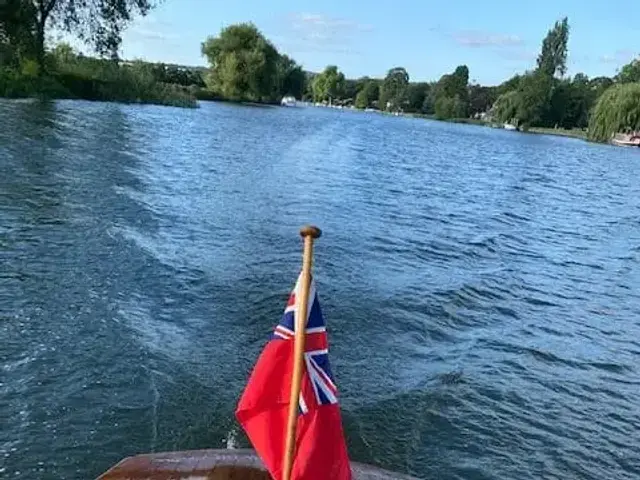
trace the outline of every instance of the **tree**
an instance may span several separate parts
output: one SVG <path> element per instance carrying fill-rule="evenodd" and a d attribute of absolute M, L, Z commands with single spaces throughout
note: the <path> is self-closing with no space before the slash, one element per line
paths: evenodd
<path fill-rule="evenodd" d="M 468 87 L 469 71 L 467 65 L 462 65 L 457 67 L 453 73 L 443 75 L 434 88 L 433 97 L 433 102 L 435 113 L 438 118 L 466 118 L 468 114 L 469 104 L 469 96 Z"/>
<path fill-rule="evenodd" d="M 469 71 L 467 65 L 462 65 L 457 67 L 452 74 L 443 75 L 438 83 L 438 89 L 441 94 L 447 97 L 453 97 L 458 96 L 462 99 L 468 98 L 468 90 Z"/>
<path fill-rule="evenodd" d="M 358 88 L 359 84 L 357 80 L 345 79 L 344 88 L 343 93 L 344 99 L 349 99 L 354 100 L 359 92 Z"/>
<path fill-rule="evenodd" d="M 76 59 L 77 55 L 72 46 L 69 43 L 63 42 L 58 44 L 51 50 L 51 54 L 53 58 L 57 64 L 66 64 L 70 63 Z"/>
<path fill-rule="evenodd" d="M 322 73 L 316 76 L 313 82 L 313 87 L 314 99 L 319 102 L 324 101 L 332 101 L 341 97 L 344 91 L 345 83 L 345 78 L 343 73 L 339 71 L 337 66 L 331 65 L 326 67 Z"/>
<path fill-rule="evenodd" d="M 21 59 L 34 56 L 35 48 L 35 10 L 32 1 L 28 0 L 0 0 L 0 65 L 10 65 L 17 66 Z"/>
<path fill-rule="evenodd" d="M 589 114 L 595 100 L 592 96 L 590 91 L 588 85 L 579 83 L 575 81 L 569 84 L 567 103 L 565 103 L 565 111 L 561 121 L 559 122 L 562 127 L 567 129 L 574 128 L 585 128 L 588 126 Z"/>
<path fill-rule="evenodd" d="M 539 71 L 548 76 L 552 77 L 556 75 L 563 76 L 566 72 L 567 46 L 569 35 L 569 31 L 568 18 L 566 17 L 559 21 L 555 22 L 553 28 L 548 31 L 547 35 L 543 41 L 541 51 L 537 60 L 537 67 Z"/>
<path fill-rule="evenodd" d="M 389 70 L 380 88 L 380 109 L 398 110 L 402 109 L 409 83 L 409 76 L 406 70 L 402 67 L 396 67 Z"/>
<path fill-rule="evenodd" d="M 209 81 L 211 87 L 229 99 L 241 100 L 262 101 L 272 98 L 276 87 L 279 55 L 275 48 L 252 23 L 242 23 L 223 28 L 218 37 L 209 37 L 202 45 L 202 52 L 207 58 L 211 67 Z"/>
<path fill-rule="evenodd" d="M 313 85 L 317 74 L 310 72 L 305 72 L 305 87 L 303 95 L 303 100 L 308 101 L 314 101 L 314 96 Z"/>
<path fill-rule="evenodd" d="M 590 86 L 590 82 L 587 76 L 581 73 L 577 73 L 572 80 L 565 80 L 558 83 L 553 90 L 550 103 L 548 123 L 552 125 L 557 125 L 563 128 L 585 128 L 588 123 L 589 112 L 596 98 Z"/>
<path fill-rule="evenodd" d="M 369 79 L 358 93 L 355 100 L 355 106 L 360 109 L 370 108 L 378 100 L 379 94 L 379 84 L 377 81 Z"/>
<path fill-rule="evenodd" d="M 554 126 L 559 125 L 568 126 L 575 122 L 584 123 L 584 111 L 589 99 L 583 94 L 587 89 L 574 89 L 571 82 L 561 82 L 555 78 L 556 74 L 562 76 L 566 73 L 567 45 L 570 30 L 566 16 L 563 20 L 556 22 L 543 41 L 540 53 L 537 60 L 537 69 L 521 76 L 516 76 L 499 86 L 497 90 L 500 94 L 494 112 L 501 121 L 515 121 L 527 128 L 531 126 Z M 577 77 L 578 84 L 586 86 L 585 78 Z M 565 111 L 569 107 L 573 110 L 570 115 Z"/>
<path fill-rule="evenodd" d="M 153 0 L 32 0 L 34 8 L 32 12 L 34 25 L 35 54 L 39 64 L 44 68 L 45 38 L 47 25 L 54 24 L 59 29 L 75 35 L 91 44 L 98 54 L 102 55 L 109 54 L 113 57 L 117 56 L 117 50 L 121 42 L 121 34 L 125 26 L 132 20 L 135 15 L 146 15 L 152 7 Z"/>
<path fill-rule="evenodd" d="M 291 95 L 298 99 L 302 99 L 305 88 L 306 76 L 300 65 L 299 65 L 292 59 L 286 55 L 282 55 L 278 57 L 277 66 L 277 96 L 280 97 Z"/>
<path fill-rule="evenodd" d="M 552 95 L 552 83 L 553 79 L 540 71 L 536 71 L 522 77 L 518 91 L 519 96 L 518 107 L 516 117 L 521 124 L 526 128 L 530 126 L 543 126 L 543 122 L 547 115 L 547 111 Z"/>
<path fill-rule="evenodd" d="M 442 96 L 436 100 L 435 107 L 435 114 L 437 119 L 448 119 L 465 118 L 467 114 L 467 104 L 457 95 L 454 97 L 446 97 Z"/>
<path fill-rule="evenodd" d="M 411 83 L 408 87 L 407 91 L 406 110 L 412 112 L 422 112 L 425 101 L 431 89 L 431 85 L 428 83 Z"/>
<path fill-rule="evenodd" d="M 596 98 L 599 98 L 608 88 L 612 86 L 614 82 L 611 78 L 603 76 L 593 78 L 589 80 L 589 87 L 593 93 Z"/>
<path fill-rule="evenodd" d="M 604 142 L 609 140 L 615 133 L 629 131 L 635 131 L 640 129 L 640 83 L 629 83 L 627 84 L 617 84 L 608 89 L 598 100 L 594 108 L 589 124 L 589 136 L 592 140 Z"/>
<path fill-rule="evenodd" d="M 515 74 L 512 78 L 507 80 L 501 84 L 497 87 L 497 92 L 498 96 L 499 96 L 511 91 L 517 90 L 520 84 L 521 78 L 522 80 L 522 75 Z"/>
<path fill-rule="evenodd" d="M 469 114 L 473 115 L 486 112 L 491 108 L 497 99 L 498 96 L 496 87 L 487 87 L 474 84 L 469 87 Z"/>
<path fill-rule="evenodd" d="M 623 66 L 621 70 L 615 78 L 616 82 L 621 83 L 627 83 L 640 82 L 640 59 L 635 59 L 627 64 Z"/>
<path fill-rule="evenodd" d="M 491 113 L 494 118 L 500 122 L 505 123 L 510 123 L 516 118 L 519 108 L 520 96 L 518 90 L 511 90 L 501 95 L 498 98 L 492 108 Z"/>

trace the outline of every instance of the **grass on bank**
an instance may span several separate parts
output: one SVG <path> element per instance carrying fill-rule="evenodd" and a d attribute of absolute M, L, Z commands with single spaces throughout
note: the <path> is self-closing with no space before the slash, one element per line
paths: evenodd
<path fill-rule="evenodd" d="M 572 129 L 535 127 L 531 127 L 527 132 L 531 133 L 561 136 L 586 140 L 588 139 L 588 131 L 585 129 L 574 128 Z"/>

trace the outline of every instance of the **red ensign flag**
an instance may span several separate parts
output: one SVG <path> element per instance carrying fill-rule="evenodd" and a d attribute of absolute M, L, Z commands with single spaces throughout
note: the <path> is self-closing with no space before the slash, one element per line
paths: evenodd
<path fill-rule="evenodd" d="M 304 361 L 304 370 L 299 405 L 299 416 L 297 424 L 295 457 L 291 480 L 350 480 L 352 476 L 344 437 L 336 387 L 329 363 L 327 333 L 314 283 L 312 281 L 309 296 Z M 283 461 L 294 356 L 295 316 L 297 294 L 301 282 L 299 277 L 281 320 L 259 358 L 237 407 L 236 416 L 252 443 L 256 451 L 275 480 L 281 480 L 283 475 Z"/>

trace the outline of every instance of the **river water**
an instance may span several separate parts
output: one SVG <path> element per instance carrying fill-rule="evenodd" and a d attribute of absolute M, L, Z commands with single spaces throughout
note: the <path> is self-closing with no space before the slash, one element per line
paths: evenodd
<path fill-rule="evenodd" d="M 197 110 L 66 101 L 57 103 L 1 102 L 0 112 L 0 479 L 91 479 L 125 456 L 150 451 L 247 446 L 232 414 L 251 367 L 281 313 L 300 266 L 299 226 L 310 221 L 325 231 L 316 248 L 316 280 L 329 329 L 332 365 L 339 386 L 350 457 L 427 479 L 637 479 L 640 470 L 640 152 L 559 138 L 346 111 L 244 107 L 207 103 Z"/>

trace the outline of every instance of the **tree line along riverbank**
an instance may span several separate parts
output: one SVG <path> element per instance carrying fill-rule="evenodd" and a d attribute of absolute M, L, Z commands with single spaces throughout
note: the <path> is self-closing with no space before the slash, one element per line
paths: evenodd
<path fill-rule="evenodd" d="M 461 65 L 432 82 L 412 82 L 405 67 L 392 67 L 384 78 L 347 79 L 337 66 L 329 65 L 320 73 L 307 72 L 293 59 L 282 53 L 251 23 L 235 24 L 204 40 L 200 50 L 209 63 L 209 67 L 189 67 L 139 61 L 123 62 L 117 56 L 122 31 L 136 15 L 146 15 L 154 5 L 148 0 L 3 0 L 0 4 L 0 96 L 64 98 L 159 104 L 187 107 L 197 107 L 197 99 L 276 104 L 285 96 L 319 103 L 410 114 L 443 120 L 454 120 L 469 123 L 511 123 L 523 130 L 583 136 L 595 141 L 608 141 L 613 134 L 640 129 L 640 62 L 636 60 L 624 66 L 616 76 L 589 78 L 586 74 L 566 75 L 570 27 L 567 17 L 554 23 L 543 40 L 537 60 L 530 70 L 516 75 L 497 86 L 485 86 L 469 82 L 469 67 Z M 81 38 L 97 53 L 95 57 L 81 55 L 67 44 L 47 45 L 45 34 L 52 24 Z"/>

